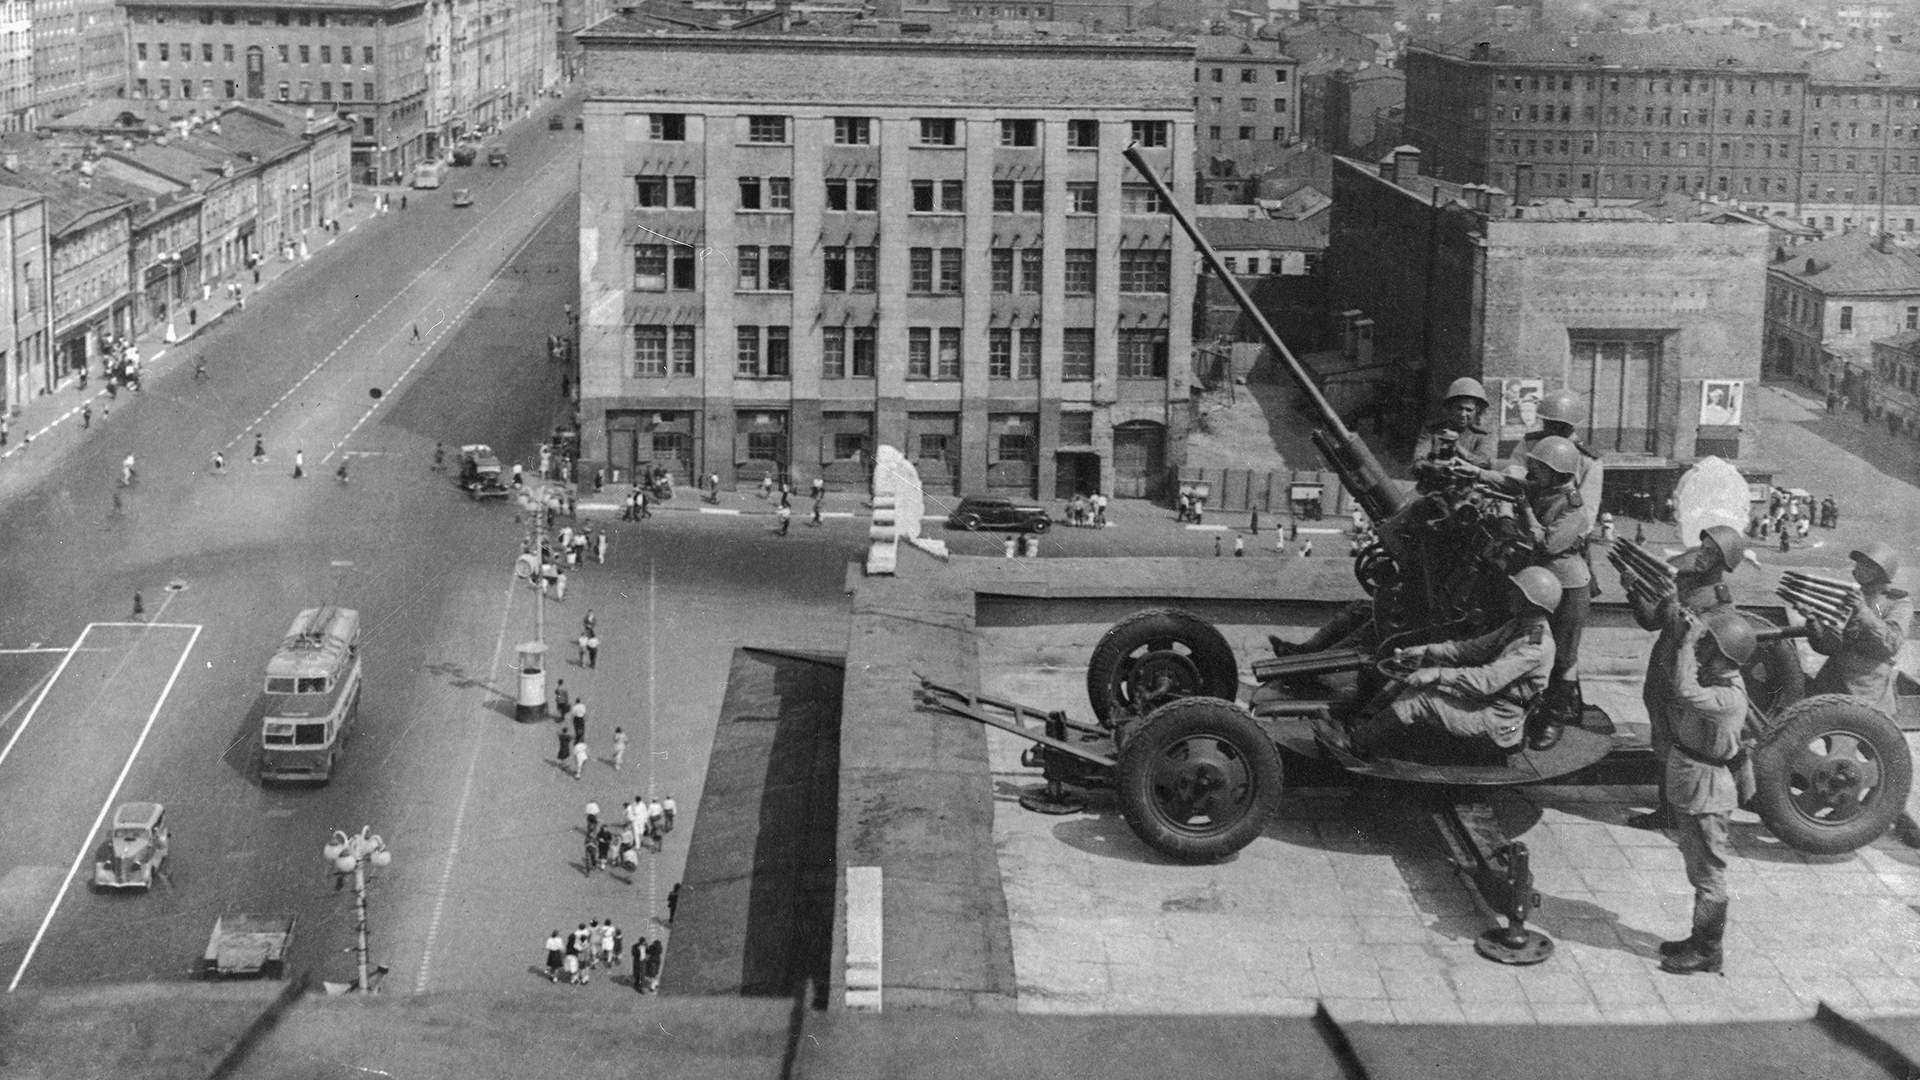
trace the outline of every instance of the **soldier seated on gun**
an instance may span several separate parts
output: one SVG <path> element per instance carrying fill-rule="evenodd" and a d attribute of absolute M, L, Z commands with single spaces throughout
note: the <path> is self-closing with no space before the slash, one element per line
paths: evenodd
<path fill-rule="evenodd" d="M 1445 513 L 1444 495 L 1477 481 L 1498 482 L 1504 476 L 1491 468 L 1497 448 L 1494 436 L 1478 425 L 1488 402 L 1483 386 L 1472 378 L 1459 378 L 1447 388 L 1442 417 L 1425 425 L 1414 447 L 1412 471 L 1418 491 L 1428 498 L 1416 498 L 1381 524 L 1377 537 L 1395 555 L 1405 550 L 1407 533 L 1417 521 L 1428 521 Z M 1370 635 L 1362 637 L 1371 619 L 1371 602 L 1361 600 L 1349 605 L 1306 641 L 1295 645 L 1275 636 L 1268 637 L 1276 657 L 1324 651 L 1353 638 L 1370 647 Z"/>
<path fill-rule="evenodd" d="M 1544 691 L 1556 651 L 1547 619 L 1561 600 L 1562 589 L 1554 573 L 1542 567 L 1527 567 L 1510 576 L 1509 619 L 1491 632 L 1470 639 L 1412 647 L 1397 654 L 1423 664 L 1409 674 L 1399 688 L 1384 692 L 1354 720 L 1344 739 L 1353 754 L 1363 757 L 1376 756 L 1409 727 L 1420 725 L 1444 731 L 1462 741 L 1477 756 L 1504 756 L 1523 742 L 1528 711 Z M 1321 736 L 1340 746 L 1342 734 L 1323 728 Z"/>

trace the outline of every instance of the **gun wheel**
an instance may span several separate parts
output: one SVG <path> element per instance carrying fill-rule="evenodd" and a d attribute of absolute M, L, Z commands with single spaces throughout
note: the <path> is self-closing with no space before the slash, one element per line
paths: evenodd
<path fill-rule="evenodd" d="M 1755 809 L 1774 834 L 1798 851 L 1822 855 L 1845 854 L 1880 837 L 1904 809 L 1911 781 L 1911 756 L 1903 734 L 1890 718 L 1849 695 L 1819 695 L 1787 707 L 1755 751 Z"/>
<path fill-rule="evenodd" d="M 1278 749 L 1251 716 L 1237 706 L 1214 698 L 1193 698 L 1169 703 L 1136 723 L 1121 750 L 1116 785 L 1124 817 L 1135 834 L 1153 850 L 1185 862 L 1215 862 L 1237 852 L 1263 833 L 1284 784 Z"/>
<path fill-rule="evenodd" d="M 1105 725 L 1120 717 L 1145 715 L 1158 706 L 1180 698 L 1201 696 L 1233 700 L 1238 692 L 1238 668 L 1231 647 L 1217 629 L 1199 617 L 1179 609 L 1165 608 L 1139 611 L 1111 627 L 1096 646 L 1087 673 L 1087 691 L 1095 715 Z"/>

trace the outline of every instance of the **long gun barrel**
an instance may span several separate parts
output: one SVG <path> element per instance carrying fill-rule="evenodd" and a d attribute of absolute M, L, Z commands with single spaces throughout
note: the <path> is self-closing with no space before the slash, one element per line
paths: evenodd
<path fill-rule="evenodd" d="M 1155 173 L 1134 145 L 1124 151 L 1127 160 L 1155 190 L 1170 214 L 1191 239 L 1197 251 L 1246 316 L 1255 324 L 1269 350 L 1280 358 L 1319 416 L 1321 427 L 1312 434 L 1315 445 L 1373 521 L 1385 521 L 1401 509 L 1406 500 L 1399 489 L 1389 481 L 1382 467 L 1364 442 L 1346 426 L 1302 364 L 1294 356 L 1181 207 L 1164 181 Z"/>
<path fill-rule="evenodd" d="M 1656 558 L 1639 545 L 1630 540 L 1619 540 L 1614 543 L 1609 553 L 1610 560 L 1620 569 L 1631 568 L 1633 572 L 1652 583 L 1671 582 L 1675 576 L 1673 568 Z"/>

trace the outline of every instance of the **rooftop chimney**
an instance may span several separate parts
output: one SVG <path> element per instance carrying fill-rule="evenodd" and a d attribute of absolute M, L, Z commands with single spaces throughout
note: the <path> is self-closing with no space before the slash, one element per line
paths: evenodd
<path fill-rule="evenodd" d="M 1420 169 L 1422 153 L 1419 148 L 1409 145 L 1403 145 L 1395 148 L 1392 152 L 1396 182 L 1401 183 L 1421 175 Z"/>
<path fill-rule="evenodd" d="M 1513 206 L 1518 207 L 1529 206 L 1532 188 L 1532 178 L 1534 166 L 1529 162 L 1520 162 L 1515 165 L 1515 190 L 1513 194 Z"/>
<path fill-rule="evenodd" d="M 1397 183 L 1397 160 L 1394 155 L 1390 154 L 1378 160 L 1377 167 L 1378 175 L 1390 183 Z"/>

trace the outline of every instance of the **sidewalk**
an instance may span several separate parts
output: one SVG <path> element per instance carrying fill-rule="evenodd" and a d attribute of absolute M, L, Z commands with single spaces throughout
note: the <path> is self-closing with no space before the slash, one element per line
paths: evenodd
<path fill-rule="evenodd" d="M 125 390 L 119 397 L 108 398 L 105 381 L 95 369 L 82 393 L 77 373 L 64 377 L 54 389 L 17 405 L 8 417 L 9 439 L 0 452 L 0 476 L 17 482 L 23 469 L 44 470 L 56 457 L 90 432 L 82 427 L 82 406 L 93 404 L 92 425 L 100 428 L 111 422 L 113 406 L 127 411 L 140 399 L 140 392 Z M 186 299 L 184 306 L 199 313 L 197 323 L 180 316 L 174 320 L 177 342 L 166 343 L 164 322 L 132 339 L 141 357 L 142 382 L 149 387 L 175 369 L 190 362 L 193 340 L 244 307 L 225 295 L 226 281 L 214 282 L 211 300 Z M 347 209 L 339 216 L 340 232 L 334 235 L 317 229 L 307 234 L 308 256 L 289 262 L 272 253 L 259 265 L 259 285 L 252 284 L 252 273 L 244 270 L 230 279 L 243 282 L 245 299 L 253 299 L 290 275 L 294 275 L 328 249 L 349 241 L 360 226 L 382 215 L 373 208 L 378 194 L 399 194 L 399 189 L 357 187 Z"/>

